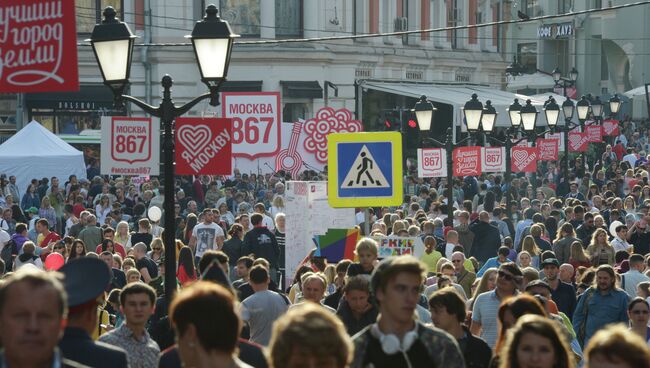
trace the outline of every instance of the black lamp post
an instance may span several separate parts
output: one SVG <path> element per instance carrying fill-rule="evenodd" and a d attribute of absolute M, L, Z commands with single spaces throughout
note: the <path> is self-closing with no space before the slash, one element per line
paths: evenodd
<path fill-rule="evenodd" d="M 621 101 L 617 94 L 614 94 L 609 100 L 610 111 L 612 117 L 616 116 L 621 106 Z"/>
<path fill-rule="evenodd" d="M 447 153 L 447 158 L 446 162 L 447 168 L 447 216 L 453 220 L 453 156 L 452 156 L 454 145 L 459 145 L 465 142 L 469 137 L 464 138 L 458 142 L 454 143 L 453 138 L 453 133 L 452 128 L 448 128 L 446 132 L 446 137 L 444 142 L 442 142 L 432 138 L 423 136 L 430 130 L 433 114 L 436 110 L 432 103 L 428 101 L 426 96 L 423 95 L 416 104 L 413 110 L 415 113 L 418 126 L 421 131 L 421 146 L 424 147 L 425 142 L 430 142 L 437 146 L 444 148 Z"/>
<path fill-rule="evenodd" d="M 584 126 L 584 122 L 586 119 L 590 109 L 590 103 L 583 95 L 581 99 L 575 106 L 570 98 L 566 98 L 562 105 L 562 109 L 565 119 L 565 125 L 561 128 L 556 125 L 555 128 L 561 130 L 563 134 L 564 144 L 564 152 L 563 171 L 564 183 L 566 186 L 565 190 L 568 192 L 569 185 L 568 181 L 569 169 L 569 142 L 568 138 L 569 132 L 580 126 Z M 578 118 L 581 124 L 576 124 L 572 122 L 573 115 L 577 110 Z"/>
<path fill-rule="evenodd" d="M 579 73 L 577 69 L 574 66 L 569 73 L 569 77 L 567 78 L 562 77 L 562 71 L 557 67 L 552 71 L 551 75 L 555 83 L 555 87 L 559 87 L 563 88 L 563 94 L 566 98 L 567 94 L 566 90 L 569 87 L 575 86 Z"/>
<path fill-rule="evenodd" d="M 174 121 L 202 100 L 210 98 L 210 105 L 218 106 L 218 88 L 226 78 L 234 38 L 239 36 L 233 33 L 226 21 L 220 19 L 216 6 L 210 4 L 206 9 L 206 16 L 196 24 L 191 35 L 186 37 L 191 39 L 201 76 L 201 81 L 207 85 L 210 92 L 197 97 L 182 106 L 175 106 L 171 96 L 172 79 L 168 74 L 162 78 L 163 96 L 159 107 L 154 107 L 129 95 L 122 95 L 129 82 L 130 67 L 135 36 L 130 31 L 127 25 L 117 19 L 115 10 L 109 6 L 103 12 L 104 20 L 94 28 L 90 40 L 105 83 L 113 92 L 116 106 L 122 105 L 124 100 L 131 102 L 149 114 L 159 118 L 164 129 L 163 141 L 164 159 L 164 208 L 165 218 L 164 222 L 165 268 L 165 295 L 168 301 L 172 300 L 176 287 L 176 261 L 174 205 Z"/>

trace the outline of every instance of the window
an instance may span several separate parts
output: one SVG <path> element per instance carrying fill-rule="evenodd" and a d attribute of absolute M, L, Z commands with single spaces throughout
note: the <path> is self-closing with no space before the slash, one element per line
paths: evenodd
<path fill-rule="evenodd" d="M 220 0 L 220 13 L 222 18 L 228 21 L 234 32 L 244 37 L 260 37 L 260 0 Z"/>
<path fill-rule="evenodd" d="M 447 0 L 447 27 L 454 27 L 458 25 L 462 20 L 460 16 L 461 11 L 458 7 L 458 0 Z M 456 49 L 458 47 L 457 40 L 457 29 L 447 30 L 447 39 L 451 44 L 452 49 Z"/>
<path fill-rule="evenodd" d="M 299 37 L 302 37 L 302 16 L 303 12 L 302 5 L 302 0 L 276 0 L 275 5 L 275 16 L 276 38 Z"/>
<path fill-rule="evenodd" d="M 573 0 L 558 0 L 558 14 L 562 14 L 569 13 L 571 9 Z"/>
<path fill-rule="evenodd" d="M 535 72 L 537 68 L 537 42 L 529 43 L 518 44 L 518 50 L 517 54 L 519 63 L 524 67 L 524 69 L 530 72 Z"/>
<path fill-rule="evenodd" d="M 297 119 L 304 119 L 309 116 L 310 116 L 308 103 L 285 103 L 283 109 L 282 118 L 284 122 L 294 122 L 299 120 Z"/>
<path fill-rule="evenodd" d="M 77 33 L 86 34 L 91 33 L 95 25 L 101 21 L 103 17 L 102 13 L 104 8 L 111 5 L 117 11 L 117 16 L 120 20 L 124 20 L 123 9 L 123 0 L 75 0 L 76 14 L 76 21 Z"/>
<path fill-rule="evenodd" d="M 530 17 L 535 17 L 540 15 L 542 14 L 538 14 L 538 13 L 540 9 L 538 4 L 538 0 L 522 0 L 521 2 L 521 6 L 522 12 L 523 12 Z"/>

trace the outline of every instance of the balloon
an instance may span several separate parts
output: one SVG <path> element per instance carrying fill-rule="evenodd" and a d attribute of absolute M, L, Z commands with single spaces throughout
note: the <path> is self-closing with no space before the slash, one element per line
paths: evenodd
<path fill-rule="evenodd" d="M 148 215 L 149 219 L 155 222 L 159 221 L 162 215 L 162 212 L 160 208 L 156 206 L 151 206 L 148 211 Z"/>
<path fill-rule="evenodd" d="M 62 267 L 65 263 L 65 259 L 64 258 L 61 254 L 57 253 L 50 253 L 46 258 L 44 265 L 46 270 L 53 270 L 55 271 Z"/>

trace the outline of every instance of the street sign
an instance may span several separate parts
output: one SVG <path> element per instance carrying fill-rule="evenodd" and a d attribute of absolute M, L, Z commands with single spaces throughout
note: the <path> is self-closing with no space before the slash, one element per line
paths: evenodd
<path fill-rule="evenodd" d="M 397 206 L 402 204 L 402 138 L 400 132 L 373 132 L 369 133 L 335 133 L 328 135 L 328 199 L 331 206 L 337 208 L 365 207 L 378 206 Z"/>
<path fill-rule="evenodd" d="M 101 118 L 101 131 L 102 135 L 101 146 L 101 175 L 159 175 L 159 167 L 160 163 L 159 154 L 160 131 L 158 121 L 152 122 L 152 118 L 139 118 L 111 116 L 106 116 Z"/>

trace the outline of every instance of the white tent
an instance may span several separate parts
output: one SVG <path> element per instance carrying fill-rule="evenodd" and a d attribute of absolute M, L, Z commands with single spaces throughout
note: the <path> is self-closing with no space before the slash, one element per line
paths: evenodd
<path fill-rule="evenodd" d="M 40 179 L 44 177 L 50 178 L 54 176 L 58 177 L 62 184 L 67 181 L 70 175 L 75 175 L 79 178 L 86 178 L 86 173 L 83 153 L 71 146 L 49 131 L 36 121 L 32 121 L 0 146 L 0 173 L 4 173 L 8 177 L 12 175 L 16 176 L 16 181 L 21 197 L 24 193 L 32 178 Z M 15 199 L 16 204 L 20 202 L 21 198 Z"/>

